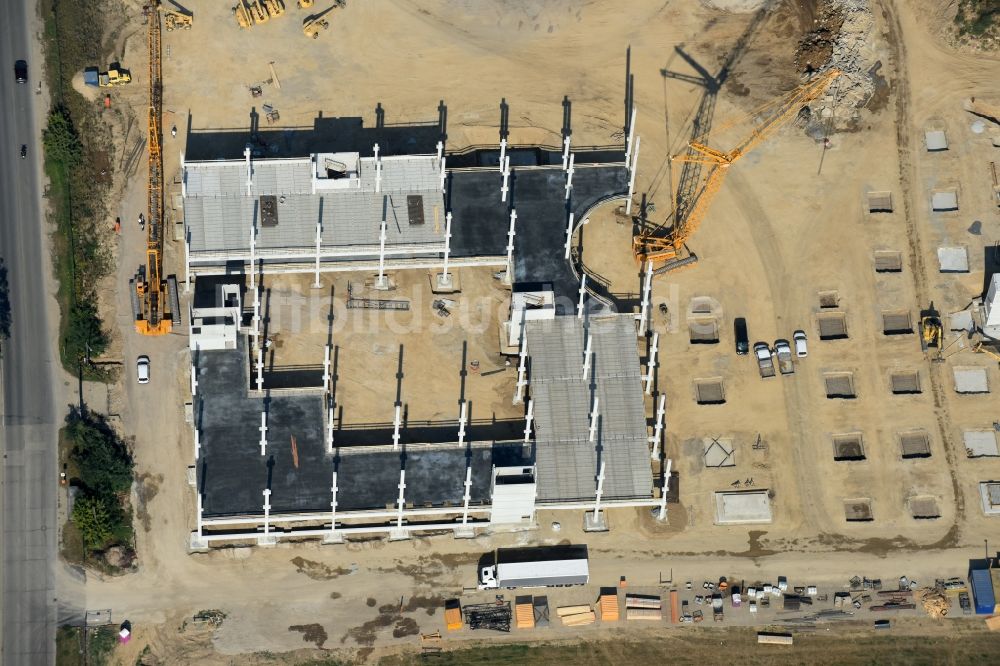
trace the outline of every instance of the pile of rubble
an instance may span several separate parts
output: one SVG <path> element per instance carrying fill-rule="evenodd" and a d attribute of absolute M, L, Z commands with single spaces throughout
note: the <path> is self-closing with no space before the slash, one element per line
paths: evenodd
<path fill-rule="evenodd" d="M 924 610 L 933 618 L 941 618 L 947 616 L 951 604 L 944 591 L 938 588 L 924 588 L 920 593 L 920 602 Z"/>
<path fill-rule="evenodd" d="M 832 86 L 832 114 L 836 117 L 846 118 L 855 115 L 857 109 L 868 103 L 875 91 L 874 73 L 877 69 L 878 58 L 873 48 L 872 40 L 874 25 L 870 0 L 832 0 L 832 5 L 839 13 L 843 22 L 833 44 L 830 65 L 841 70 L 842 74 Z"/>

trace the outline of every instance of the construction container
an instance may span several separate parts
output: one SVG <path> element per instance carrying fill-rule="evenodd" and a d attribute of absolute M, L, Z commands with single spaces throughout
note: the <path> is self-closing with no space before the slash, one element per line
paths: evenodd
<path fill-rule="evenodd" d="M 671 622 L 673 624 L 678 624 L 680 621 L 680 602 L 677 590 L 670 590 Z"/>
<path fill-rule="evenodd" d="M 601 588 L 601 592 L 599 602 L 600 613 L 602 622 L 617 622 L 620 618 L 618 596 L 616 588 L 606 588 Z"/>
<path fill-rule="evenodd" d="M 662 599 L 658 596 L 628 594 L 625 598 L 625 602 L 626 608 L 634 608 L 661 609 L 662 605 Z"/>
<path fill-rule="evenodd" d="M 791 634 L 764 632 L 759 632 L 757 635 L 757 640 L 758 644 L 787 645 L 793 645 L 793 637 Z"/>
<path fill-rule="evenodd" d="M 995 566 L 989 569 L 991 577 L 991 581 L 994 594 L 995 604 L 994 613 L 1000 613 L 1000 587 L 1000 567 Z"/>
<path fill-rule="evenodd" d="M 993 613 L 996 605 L 996 599 L 993 588 L 990 569 L 974 569 L 970 571 L 969 580 L 972 591 L 975 613 L 978 614 L 988 615 Z"/>
<path fill-rule="evenodd" d="M 658 608 L 626 608 L 626 620 L 635 620 L 658 621 L 662 621 L 662 611 Z"/>
<path fill-rule="evenodd" d="M 462 629 L 463 625 L 460 601 L 457 599 L 450 599 L 445 601 L 445 617 L 446 627 L 449 631 Z"/>
<path fill-rule="evenodd" d="M 534 628 L 535 622 L 534 618 L 533 601 L 531 595 L 524 595 L 515 597 L 515 624 L 518 629 L 529 629 Z"/>

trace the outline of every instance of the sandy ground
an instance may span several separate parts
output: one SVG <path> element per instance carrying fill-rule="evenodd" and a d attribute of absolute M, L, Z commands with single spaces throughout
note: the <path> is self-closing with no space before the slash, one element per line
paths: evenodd
<path fill-rule="evenodd" d="M 166 662 L 228 663 L 229 654 L 290 651 L 319 643 L 288 627 L 321 624 L 330 649 L 414 643 L 413 625 L 384 617 L 377 607 L 422 598 L 406 615 L 422 632 L 441 630 L 441 615 L 422 609 L 473 584 L 475 558 L 496 545 L 567 540 L 591 544 L 594 588 L 627 574 L 635 585 L 656 586 L 662 575 L 681 580 L 730 576 L 771 579 L 781 575 L 838 590 L 851 575 L 933 577 L 964 574 L 968 557 L 978 557 L 993 524 L 979 509 L 977 483 L 1000 475 L 1000 459 L 966 459 L 961 430 L 991 427 L 993 397 L 955 395 L 950 372 L 953 365 L 982 365 L 999 388 L 996 363 L 967 351 L 934 365 L 922 355 L 916 336 L 883 336 L 882 310 L 917 312 L 931 301 L 943 312 L 961 309 L 981 290 L 983 248 L 998 239 L 996 208 L 990 199 L 988 134 L 973 134 L 960 101 L 971 94 L 989 98 L 1000 68 L 996 55 L 955 53 L 928 30 L 930 11 L 886 0 L 876 6 L 872 44 L 891 83 L 889 99 L 861 113 L 855 132 L 836 134 L 828 151 L 790 126 L 734 166 L 692 246 L 701 258 L 697 266 L 655 280 L 654 301 L 668 304 L 669 316 L 655 320 L 661 334 L 659 386 L 668 395 L 667 450 L 681 474 L 681 504 L 671 507 L 669 526 L 656 525 L 639 511 L 612 511 L 609 534 L 584 537 L 578 515 L 540 516 L 538 530 L 459 541 L 446 536 L 400 543 L 366 542 L 326 548 L 310 543 L 187 554 L 194 499 L 185 477 L 193 454 L 183 416 L 187 366 L 184 336 L 140 340 L 132 331 L 125 285 L 141 261 L 142 241 L 134 220 L 145 198 L 144 162 L 115 205 L 124 223 L 117 276 L 106 292 L 115 300 L 125 376 L 110 392 L 92 387 L 91 404 L 108 406 L 134 441 L 139 474 L 139 573 L 110 581 L 89 573 L 84 588 L 67 584 L 78 577 L 63 570 L 69 600 L 85 608 L 108 608 L 137 624 L 136 640 L 118 656 L 131 664 L 146 643 Z M 465 0 L 353 3 L 330 14 L 331 29 L 312 42 L 300 35 L 298 9 L 249 32 L 239 32 L 225 4 L 191 1 L 196 26 L 164 36 L 165 107 L 177 117 L 178 138 L 165 137 L 166 174 L 175 173 L 187 123 L 197 128 L 246 127 L 251 106 L 266 102 L 281 110 L 282 126 L 310 125 L 315 115 L 373 117 L 380 102 L 390 123 L 434 120 L 439 99 L 449 105 L 449 147 L 496 141 L 501 96 L 511 104 L 512 142 L 557 142 L 563 94 L 573 99 L 574 144 L 605 144 L 621 138 L 625 46 L 631 44 L 642 149 L 637 184 L 665 217 L 670 207 L 670 155 L 680 148 L 700 92 L 696 85 L 662 77 L 661 68 L 691 72 L 673 48 L 681 45 L 710 70 L 745 27 L 748 14 L 681 2 L 588 3 L 519 1 L 496 7 Z M 794 44 L 807 15 L 780 3 L 724 86 L 716 113 L 721 122 L 795 85 Z M 623 293 L 639 292 L 638 269 L 630 257 L 628 225 L 619 225 L 610 206 L 595 212 L 585 232 L 584 260 Z M 733 354 L 732 317 L 747 316 L 752 340 L 772 341 L 802 327 L 810 337 L 810 356 L 797 362 L 795 375 L 761 380 L 751 359 Z M 755 527 L 715 527 L 710 494 L 749 478 L 773 492 L 774 523 Z M 691 345 L 685 315 L 694 297 L 713 298 L 722 335 L 718 345 Z M 136 83 L 117 94 L 142 117 L 145 92 L 143 39 L 127 38 L 121 47 Z M 835 290 L 850 333 L 845 341 L 818 340 L 819 293 Z M 229 615 L 208 646 L 177 630 L 184 618 L 203 608 L 219 608 Z M 372 360 L 391 366 L 404 336 L 370 340 L 346 376 L 355 377 Z M 973 272 L 958 276 L 937 273 L 936 247 L 942 244 L 967 244 Z M 734 440 L 736 467 L 708 470 L 701 457 L 702 440 L 722 436 Z M 902 460 L 896 435 L 911 428 L 927 431 L 933 452 L 929 459 Z M 943 183 L 960 183 L 960 212 L 931 214 L 928 193 Z M 861 432 L 867 460 L 834 462 L 833 436 Z M 855 400 L 827 400 L 822 377 L 831 372 L 853 373 Z M 725 382 L 725 405 L 696 405 L 693 382 L 717 376 Z M 923 393 L 897 397 L 888 390 L 892 370 L 917 370 Z M 452 390 L 458 377 L 461 336 L 451 335 L 438 347 Z M 921 133 L 931 123 L 943 123 L 952 145 L 946 154 L 925 153 Z M 893 191 L 896 212 L 872 217 L 863 206 L 867 190 Z M 906 507 L 913 494 L 936 498 L 942 517 L 916 522 Z M 899 250 L 905 265 L 898 275 L 873 272 L 875 250 Z M 503 373 L 475 399 L 500 411 L 510 377 Z M 130 370 L 138 353 L 151 355 L 154 380 L 147 386 L 135 386 Z M 844 500 L 870 499 L 873 522 L 847 523 Z M 485 368 L 493 367 L 492 330 L 468 341 Z M 351 409 L 361 419 L 386 420 L 375 400 L 360 399 Z M 264 100 L 252 100 L 246 88 L 269 79 L 272 60 L 281 85 L 265 85 Z M 176 242 L 167 247 L 168 270 L 183 273 Z M 413 396 L 433 419 L 435 402 Z M 966 232 L 974 219 L 983 222 L 979 236 Z M 552 603 L 569 601 L 572 591 L 558 591 Z M 487 296 L 492 285 L 467 282 Z"/>

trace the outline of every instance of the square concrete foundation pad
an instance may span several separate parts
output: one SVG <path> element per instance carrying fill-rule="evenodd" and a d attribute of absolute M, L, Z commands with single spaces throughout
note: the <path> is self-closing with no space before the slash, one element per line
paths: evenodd
<path fill-rule="evenodd" d="M 969 458 L 982 457 L 994 457 L 1000 455 L 995 431 L 980 430 L 982 431 L 965 431 L 963 434 L 963 440 Z"/>
<path fill-rule="evenodd" d="M 716 524 L 723 525 L 750 524 L 763 524 L 772 522 L 772 511 L 767 490 L 757 490 L 753 491 L 721 491 L 714 494 Z"/>

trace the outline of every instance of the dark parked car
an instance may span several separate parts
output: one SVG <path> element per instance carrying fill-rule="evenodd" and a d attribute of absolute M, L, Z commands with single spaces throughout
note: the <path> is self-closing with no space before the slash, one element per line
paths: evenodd
<path fill-rule="evenodd" d="M 749 351 L 749 343 L 746 320 L 742 316 L 734 319 L 735 348 L 738 355 L 746 355 Z"/>
<path fill-rule="evenodd" d="M 25 60 L 17 60 L 14 67 L 15 76 L 17 83 L 26 83 L 28 74 L 27 63 Z"/>
<path fill-rule="evenodd" d="M 22 145 L 20 151 L 20 156 L 22 159 L 26 158 L 27 152 L 27 146 L 23 144 Z"/>

